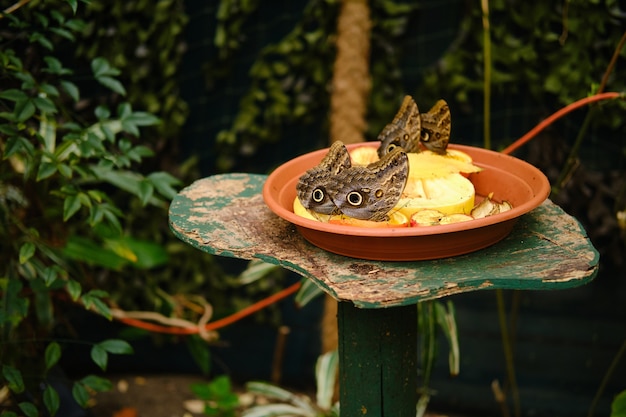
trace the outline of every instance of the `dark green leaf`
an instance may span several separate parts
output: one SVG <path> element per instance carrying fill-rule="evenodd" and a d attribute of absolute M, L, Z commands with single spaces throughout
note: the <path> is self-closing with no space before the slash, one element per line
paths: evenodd
<path fill-rule="evenodd" d="M 107 371 L 106 370 L 108 359 L 108 354 L 106 350 L 97 344 L 92 347 L 90 354 L 91 358 L 95 364 L 99 366 L 103 371 Z"/>
<path fill-rule="evenodd" d="M 123 121 L 132 123 L 137 126 L 149 126 L 157 124 L 160 122 L 159 118 L 150 113 L 144 112 L 135 112 L 125 117 L 123 117 Z"/>
<path fill-rule="evenodd" d="M 178 185 L 182 182 L 170 174 L 166 172 L 155 172 L 150 174 L 146 177 L 150 180 L 158 192 L 163 196 L 169 199 L 173 199 L 177 195 L 177 190 L 173 188 L 173 185 Z"/>
<path fill-rule="evenodd" d="M 0 93 L 0 98 L 5 99 L 16 102 L 19 101 L 27 100 L 28 96 L 22 91 L 17 89 L 8 89 L 1 92 Z"/>
<path fill-rule="evenodd" d="M 101 106 L 97 106 L 94 112 L 95 116 L 100 120 L 104 120 L 110 118 L 111 114 L 109 109 L 107 107 L 100 105 Z"/>
<path fill-rule="evenodd" d="M 135 257 L 133 264 L 134 267 L 144 269 L 148 269 L 158 267 L 166 264 L 169 260 L 169 255 L 167 251 L 162 245 L 152 241 L 135 239 L 124 235 L 123 237 L 119 238 L 120 244 L 127 248 Z M 111 242 L 110 238 L 107 242 Z"/>
<path fill-rule="evenodd" d="M 18 405 L 20 409 L 24 414 L 27 417 L 35 417 L 39 416 L 38 410 L 36 406 L 33 403 L 29 402 L 22 402 L 18 404 Z M 4 413 L 1 415 L 4 417 Z"/>
<path fill-rule="evenodd" d="M 2 369 L 2 373 L 8 384 L 9 389 L 15 393 L 19 394 L 23 392 L 25 388 L 21 373 L 18 369 L 8 365 L 3 365 Z"/>
<path fill-rule="evenodd" d="M 112 389 L 112 385 L 110 381 L 104 378 L 93 375 L 89 375 L 78 381 L 93 390 L 97 392 L 103 392 Z"/>
<path fill-rule="evenodd" d="M 47 178 L 51 176 L 57 171 L 57 167 L 56 164 L 48 162 L 42 162 L 39 166 L 38 172 L 37 175 L 37 181 L 39 181 Z"/>
<path fill-rule="evenodd" d="M 136 146 L 131 150 L 136 154 L 141 157 L 147 157 L 154 156 L 154 152 L 149 148 L 147 146 L 139 145 L 140 146 Z"/>
<path fill-rule="evenodd" d="M 65 19 L 64 15 L 57 10 L 52 10 L 50 11 L 50 15 L 59 25 L 63 24 L 63 23 Z"/>
<path fill-rule="evenodd" d="M 108 339 L 97 344 L 108 353 L 117 354 L 132 354 L 133 350 L 130 344 L 124 340 L 116 339 Z"/>
<path fill-rule="evenodd" d="M 141 201 L 144 206 L 148 204 L 153 195 L 154 191 L 154 187 L 152 183 L 147 179 L 143 179 L 139 184 L 139 193 L 138 195 Z"/>
<path fill-rule="evenodd" d="M 23 138 L 14 136 L 7 140 L 4 152 L 3 158 L 7 158 L 23 149 Z"/>
<path fill-rule="evenodd" d="M 92 301 L 93 306 L 96 312 L 108 319 L 112 318 L 111 312 L 109 306 L 100 298 L 93 298 Z"/>
<path fill-rule="evenodd" d="M 38 43 L 45 48 L 51 51 L 54 49 L 53 45 L 48 39 L 46 36 L 38 32 L 35 32 L 30 35 L 29 40 L 32 44 L 32 42 L 36 42 Z"/>
<path fill-rule="evenodd" d="M 131 105 L 127 102 L 123 102 L 118 105 L 117 112 L 119 118 L 122 119 L 129 118 L 132 113 L 132 109 Z"/>
<path fill-rule="evenodd" d="M 77 10 L 77 0 L 65 0 L 70 6 L 72 10 L 73 14 L 76 14 Z"/>
<path fill-rule="evenodd" d="M 70 74 L 73 72 L 66 68 L 64 68 L 60 60 L 55 57 L 51 56 L 47 56 L 43 58 L 47 65 L 47 67 L 42 70 L 49 73 L 59 75 L 63 75 Z"/>
<path fill-rule="evenodd" d="M 91 66 L 93 73 L 96 78 L 103 76 L 117 76 L 120 72 L 115 68 L 111 66 L 106 58 L 100 57 L 92 59 Z"/>
<path fill-rule="evenodd" d="M 81 291 L 81 286 L 79 282 L 71 279 L 67 281 L 66 288 L 71 297 L 73 301 L 75 301 L 80 297 Z"/>
<path fill-rule="evenodd" d="M 43 398 L 44 404 L 49 413 L 54 416 L 58 410 L 60 405 L 60 401 L 59 396 L 57 392 L 51 385 L 47 385 L 43 393 Z"/>
<path fill-rule="evenodd" d="M 46 347 L 45 354 L 45 364 L 46 370 L 49 370 L 57 363 L 61 356 L 61 348 L 57 342 L 52 342 Z"/>
<path fill-rule="evenodd" d="M 35 253 L 35 245 L 31 242 L 25 242 L 20 248 L 19 257 L 19 261 L 22 265 L 26 263 Z"/>
<path fill-rule="evenodd" d="M 89 192 L 86 194 L 82 192 L 81 192 L 77 194 L 76 195 L 80 201 L 80 205 L 81 204 L 86 207 L 91 207 L 91 198 L 89 198 Z"/>
<path fill-rule="evenodd" d="M 83 384 L 79 382 L 74 382 L 72 389 L 72 396 L 81 407 L 87 408 L 88 403 L 90 396 L 88 391 Z"/>
<path fill-rule="evenodd" d="M 66 197 L 64 202 L 63 215 L 63 220 L 66 221 L 70 219 L 81 207 L 81 202 L 77 195 L 71 195 Z"/>
<path fill-rule="evenodd" d="M 111 318 L 111 313 L 109 307 L 100 299 L 109 295 L 106 292 L 101 290 L 92 290 L 80 296 L 83 303 L 86 309 L 91 309 L 109 319 Z"/>
<path fill-rule="evenodd" d="M 15 120 L 19 122 L 23 122 L 27 120 L 35 114 L 36 108 L 32 101 L 29 99 L 24 100 L 17 101 L 14 110 L 14 114 Z"/>
<path fill-rule="evenodd" d="M 121 120 L 122 129 L 126 132 L 130 134 L 135 136 L 139 136 L 140 132 L 137 126 L 133 123 L 124 119 Z"/>
<path fill-rule="evenodd" d="M 0 124 L 0 133 L 1 133 L 7 136 L 17 136 L 19 132 L 19 131 L 16 126 L 15 126 L 11 124 Z"/>
<path fill-rule="evenodd" d="M 57 108 L 56 107 L 52 101 L 46 98 L 42 97 L 37 97 L 32 100 L 35 105 L 41 112 L 46 113 L 53 114 L 57 112 Z"/>
<path fill-rule="evenodd" d="M 104 124 L 100 126 L 100 130 L 101 130 L 105 137 L 109 142 L 114 143 L 115 141 L 115 134 L 108 125 Z M 104 149 L 104 147 L 101 148 Z"/>
<path fill-rule="evenodd" d="M 325 293 L 310 279 L 303 279 L 301 287 L 297 293 L 295 297 L 295 302 L 299 307 L 303 307 L 307 305 L 310 301 Z"/>
<path fill-rule="evenodd" d="M 105 207 L 105 209 L 103 213 L 105 218 L 107 219 L 110 225 L 114 228 L 117 233 L 121 234 L 122 232 L 122 227 L 120 222 L 118 213 Z"/>
<path fill-rule="evenodd" d="M 84 21 L 80 19 L 70 19 L 65 22 L 64 26 L 76 32 L 82 31 L 85 27 L 86 25 Z M 72 0 L 71 0 L 67 0 L 65 1 L 70 1 L 74 3 L 76 2 Z M 87 0 L 83 2 L 87 3 Z"/>
<path fill-rule="evenodd" d="M 59 90 L 54 86 L 46 83 L 42 83 L 40 86 L 40 90 L 48 96 L 57 97 L 59 96 Z"/>
<path fill-rule="evenodd" d="M 79 90 L 75 84 L 69 81 L 61 81 L 61 85 L 63 88 L 68 94 L 75 102 L 79 101 L 80 97 L 80 95 Z"/>
<path fill-rule="evenodd" d="M 87 193 L 90 198 L 97 203 L 101 203 L 105 199 L 105 195 L 100 191 L 96 190 L 91 190 L 87 191 Z"/>
<path fill-rule="evenodd" d="M 626 417 L 626 390 L 619 393 L 614 399 L 611 406 L 611 412 L 610 417 Z"/>
<path fill-rule="evenodd" d="M 113 91 L 123 96 L 126 96 L 126 91 L 121 82 L 111 77 L 107 76 L 100 76 L 95 79 L 101 84 Z"/>
<path fill-rule="evenodd" d="M 49 287 L 56 281 L 57 277 L 57 271 L 54 267 L 50 266 L 44 269 L 42 276 L 42 278 L 47 287 Z"/>
<path fill-rule="evenodd" d="M 210 370 L 210 351 L 206 343 L 203 339 L 196 335 L 192 335 L 192 336 L 185 338 L 186 343 L 187 347 L 193 358 L 195 362 L 199 367 L 203 374 L 208 375 Z"/>
<path fill-rule="evenodd" d="M 57 166 L 58 171 L 66 178 L 68 178 L 68 179 L 72 177 L 73 172 L 72 168 L 69 165 L 62 163 Z"/>
<path fill-rule="evenodd" d="M 65 29 L 61 28 L 51 28 L 50 31 L 58 35 L 71 41 L 75 41 L 74 35 L 69 31 Z"/>

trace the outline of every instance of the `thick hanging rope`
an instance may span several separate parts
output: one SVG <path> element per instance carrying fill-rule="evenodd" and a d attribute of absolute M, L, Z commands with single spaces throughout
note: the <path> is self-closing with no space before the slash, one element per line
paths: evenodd
<path fill-rule="evenodd" d="M 370 40 L 370 34 L 371 24 L 369 7 L 366 0 L 343 0 L 337 26 L 336 55 L 333 74 L 331 98 L 330 131 L 331 141 L 341 140 L 345 143 L 354 143 L 364 141 L 364 132 L 367 126 L 366 119 L 366 111 L 371 85 L 369 70 Z"/>

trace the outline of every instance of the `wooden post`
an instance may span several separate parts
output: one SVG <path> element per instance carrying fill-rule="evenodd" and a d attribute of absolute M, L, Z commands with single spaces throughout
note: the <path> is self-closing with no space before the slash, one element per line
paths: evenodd
<path fill-rule="evenodd" d="M 342 417 L 361 417 L 365 416 L 386 417 L 414 417 L 416 412 L 417 394 L 417 309 L 415 305 L 381 309 L 359 309 L 349 302 L 339 302 L 338 307 L 340 382 L 340 404 Z"/>

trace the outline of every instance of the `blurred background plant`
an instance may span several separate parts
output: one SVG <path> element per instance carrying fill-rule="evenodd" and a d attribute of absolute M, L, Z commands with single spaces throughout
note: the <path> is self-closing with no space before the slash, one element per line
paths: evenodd
<path fill-rule="evenodd" d="M 224 315 L 247 305 L 250 297 L 231 288 L 241 286 L 237 274 L 222 273 L 221 268 L 171 236 L 167 226 L 167 206 L 181 181 L 164 169 L 182 177 L 195 174 L 192 160 L 173 169 L 174 160 L 154 156 L 172 154 L 171 146 L 185 119 L 185 105 L 176 93 L 175 71 L 183 49 L 180 35 L 185 15 L 175 2 L 120 3 L 103 14 L 101 4 L 85 5 L 70 1 L 20 1 L 0 14 L 0 52 L 2 88 L 0 92 L 0 237 L 0 312 L 2 385 L 10 389 L 11 396 L 3 391 L 3 416 L 20 411 L 30 417 L 45 408 L 50 415 L 66 412 L 58 394 L 69 383 L 74 402 L 86 407 L 91 392 L 111 388 L 106 379 L 93 375 L 83 376 L 71 385 L 56 368 L 65 350 L 73 345 L 86 344 L 95 369 L 103 372 L 108 366 L 108 354 L 132 353 L 132 346 L 118 338 L 103 340 L 74 340 L 71 319 L 75 307 L 112 319 L 119 311 L 145 309 L 164 315 L 199 320 L 210 301 L 215 315 Z M 205 341 L 197 337 L 187 339 L 202 371 L 208 372 L 209 359 Z M 137 22 L 125 27 L 123 14 L 137 14 L 139 9 L 150 26 L 138 32 Z M 282 280 L 280 272 L 274 271 L 273 278 L 258 281 L 256 292 L 272 292 L 276 282 Z M 127 42 L 131 35 L 138 37 L 135 42 Z M 135 105 L 150 111 L 133 110 Z"/>

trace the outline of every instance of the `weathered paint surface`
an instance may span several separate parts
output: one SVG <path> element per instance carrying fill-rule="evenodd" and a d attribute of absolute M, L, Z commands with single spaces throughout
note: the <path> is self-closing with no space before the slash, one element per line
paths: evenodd
<path fill-rule="evenodd" d="M 440 260 L 412 262 L 383 262 L 359 260 L 330 253 L 314 246 L 301 237 L 294 226 L 273 214 L 264 203 L 261 192 L 266 177 L 261 175 L 239 174 L 226 174 L 199 180 L 180 192 L 170 206 L 170 228 L 180 239 L 208 253 L 245 259 L 260 258 L 267 262 L 283 266 L 313 280 L 324 290 L 339 301 L 350 301 L 361 308 L 375 308 L 415 304 L 421 301 L 474 290 L 499 288 L 536 290 L 567 288 L 581 285 L 591 280 L 597 272 L 599 257 L 579 223 L 549 200 L 520 219 L 509 236 L 498 244 L 471 254 Z"/>
<path fill-rule="evenodd" d="M 340 378 L 340 393 L 341 415 L 345 417 L 360 417 L 364 415 L 386 417 L 415 417 L 415 405 L 418 399 L 417 382 L 417 307 L 409 306 L 381 309 L 360 309 L 349 303 L 338 303 L 338 314 Z"/>

